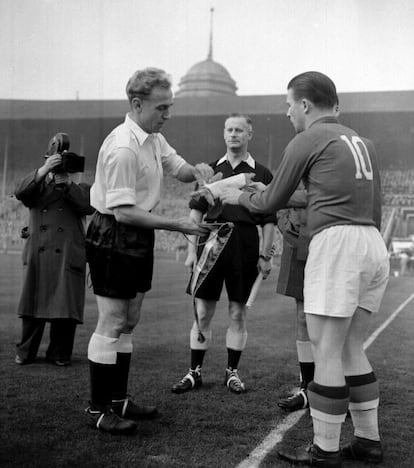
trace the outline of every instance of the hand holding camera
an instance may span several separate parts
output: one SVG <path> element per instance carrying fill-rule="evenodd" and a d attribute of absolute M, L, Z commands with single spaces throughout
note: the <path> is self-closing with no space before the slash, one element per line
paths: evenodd
<path fill-rule="evenodd" d="M 71 173 L 84 172 L 85 158 L 73 152 L 69 152 L 70 142 L 68 135 L 64 133 L 57 133 L 49 142 L 46 157 L 47 159 L 52 158 L 57 155 L 61 156 L 60 164 L 53 166 L 53 173 L 58 174 Z"/>
<path fill-rule="evenodd" d="M 69 174 L 74 173 L 79 173 L 84 172 L 84 167 L 85 159 L 84 157 L 68 151 L 70 144 L 68 135 L 64 133 L 57 133 L 49 142 L 47 151 L 45 156 L 45 161 L 42 167 L 38 169 L 36 176 L 37 181 L 45 178 L 47 174 L 53 175 L 56 184 L 69 184 L 71 181 Z"/>
<path fill-rule="evenodd" d="M 53 172 L 56 168 L 60 166 L 62 161 L 62 157 L 61 154 L 56 153 L 58 154 L 50 155 L 51 156 L 47 155 L 45 157 L 45 162 L 43 166 L 46 172 L 46 173 Z"/>

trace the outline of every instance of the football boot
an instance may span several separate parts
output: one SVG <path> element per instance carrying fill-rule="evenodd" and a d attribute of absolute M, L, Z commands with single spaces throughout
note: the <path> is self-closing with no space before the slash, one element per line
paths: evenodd
<path fill-rule="evenodd" d="M 246 392 L 245 386 L 244 384 L 239 377 L 237 369 L 226 368 L 225 376 L 224 385 L 228 387 L 230 391 L 234 393 L 239 394 Z"/>
<path fill-rule="evenodd" d="M 302 409 L 308 408 L 309 406 L 306 389 L 300 389 L 297 393 L 286 398 L 279 399 L 278 406 L 285 411 L 293 412 Z"/>
<path fill-rule="evenodd" d="M 295 448 L 291 447 L 282 447 L 276 450 L 279 458 L 289 461 L 292 465 L 305 465 L 322 468 L 341 468 L 342 465 L 340 451 L 328 452 L 322 450 L 315 444 L 305 447 L 299 447 Z"/>
<path fill-rule="evenodd" d="M 113 435 L 117 435 L 130 434 L 136 430 L 137 426 L 136 422 L 128 419 L 124 419 L 120 417 L 109 407 L 107 407 L 102 410 L 96 410 L 91 407 L 89 407 L 84 411 L 91 416 L 93 421 L 93 425 L 100 431 L 109 433 Z"/>
<path fill-rule="evenodd" d="M 345 446 L 341 449 L 341 454 L 343 459 L 348 459 L 361 461 L 373 464 L 379 464 L 383 459 L 383 452 L 381 442 L 354 436 L 349 444 Z"/>
<path fill-rule="evenodd" d="M 136 404 L 130 399 L 126 398 L 121 400 L 112 400 L 112 408 L 115 414 L 122 418 L 133 420 L 148 419 L 152 419 L 158 416 L 158 409 L 154 406 L 141 406 Z"/>
<path fill-rule="evenodd" d="M 201 368 L 202 367 L 198 366 L 194 369 L 189 369 L 189 372 L 177 383 L 172 386 L 171 391 L 174 393 L 179 394 L 187 392 L 191 390 L 199 388 L 202 385 Z"/>

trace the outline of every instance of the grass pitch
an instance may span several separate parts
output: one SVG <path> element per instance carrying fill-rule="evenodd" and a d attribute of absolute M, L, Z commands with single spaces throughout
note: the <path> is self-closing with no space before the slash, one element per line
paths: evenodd
<path fill-rule="evenodd" d="M 249 340 L 238 369 L 249 391 L 243 395 L 232 395 L 223 385 L 224 371 L 226 363 L 225 334 L 227 326 L 226 294 L 222 295 L 213 323 L 213 341 L 203 368 L 204 386 L 198 390 L 182 395 L 171 394 L 170 387 L 187 372 L 189 364 L 189 332 L 193 319 L 191 300 L 184 292 L 188 276 L 186 268 L 171 255 L 163 254 L 157 258 L 152 290 L 144 302 L 141 321 L 134 335 L 134 350 L 130 378 L 130 393 L 135 400 L 150 404 L 157 404 L 161 413 L 158 419 L 141 423 L 135 436 L 116 437 L 101 433 L 88 426 L 88 417 L 83 411 L 89 399 L 88 363 L 86 358 L 88 341 L 96 323 L 97 311 L 93 294 L 88 289 L 85 310 L 85 323 L 78 327 L 72 367 L 59 368 L 47 363 L 44 358 L 48 336 L 47 327 L 36 363 L 24 367 L 14 364 L 15 346 L 20 334 L 20 321 L 15 314 L 21 286 L 20 255 L 0 255 L 1 373 L 2 385 L 0 467 L 81 468 L 115 467 L 136 468 L 224 468 L 237 466 L 285 416 L 277 407 L 277 399 L 288 392 L 298 381 L 295 345 L 295 306 L 293 300 L 275 294 L 277 267 L 263 284 L 249 317 Z M 414 381 L 413 354 L 414 308 L 411 302 L 369 348 L 368 353 L 380 380 L 381 397 L 380 424 L 385 451 L 384 467 L 407 468 L 414 466 Z M 412 277 L 391 278 L 381 311 L 373 319 L 372 330 L 376 329 L 412 292 Z M 298 444 L 310 440 L 312 426 L 306 414 L 284 438 Z M 266 468 L 271 466 L 286 467 L 291 466 L 277 459 L 276 452 L 271 451 L 260 466 Z M 344 441 L 350 436 L 351 426 L 347 420 L 343 432 Z M 361 465 L 345 463 L 344 467 Z"/>

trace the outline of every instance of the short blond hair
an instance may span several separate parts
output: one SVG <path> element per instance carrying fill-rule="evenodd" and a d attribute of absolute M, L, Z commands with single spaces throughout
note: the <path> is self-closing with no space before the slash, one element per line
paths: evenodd
<path fill-rule="evenodd" d="M 126 92 L 129 102 L 131 102 L 133 98 L 138 97 L 141 99 L 148 99 L 152 91 L 156 87 L 160 87 L 166 89 L 170 89 L 172 85 L 171 76 L 161 69 L 150 67 L 135 72 L 128 81 L 126 88 Z"/>

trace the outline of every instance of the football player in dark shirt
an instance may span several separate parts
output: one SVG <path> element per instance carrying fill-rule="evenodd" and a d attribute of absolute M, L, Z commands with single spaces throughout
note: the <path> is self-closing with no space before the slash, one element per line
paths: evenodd
<path fill-rule="evenodd" d="M 335 85 L 326 75 L 318 72 L 306 72 L 293 78 L 288 84 L 287 115 L 298 134 L 287 146 L 279 169 L 269 186 L 263 192 L 249 193 L 229 188 L 222 193 L 221 198 L 224 203 L 239 204 L 254 212 L 273 212 L 284 207 L 302 179 L 307 191 L 307 224 L 311 240 L 305 269 L 304 288 L 304 309 L 315 362 L 314 380 L 308 385 L 308 395 L 314 431 L 313 444 L 307 448 L 294 449 L 287 447 L 278 450 L 279 456 L 294 463 L 323 467 L 341 467 L 341 457 L 379 463 L 383 457 L 378 426 L 378 412 L 379 394 L 378 382 L 363 348 L 363 343 L 372 313 L 377 312 L 388 280 L 389 266 L 386 247 L 380 233 L 381 210 L 380 181 L 374 145 L 369 140 L 362 138 L 353 130 L 339 124 L 335 116 L 335 106 L 338 101 Z M 350 444 L 339 451 L 340 431 L 349 407 L 354 427 L 354 436 Z"/>

